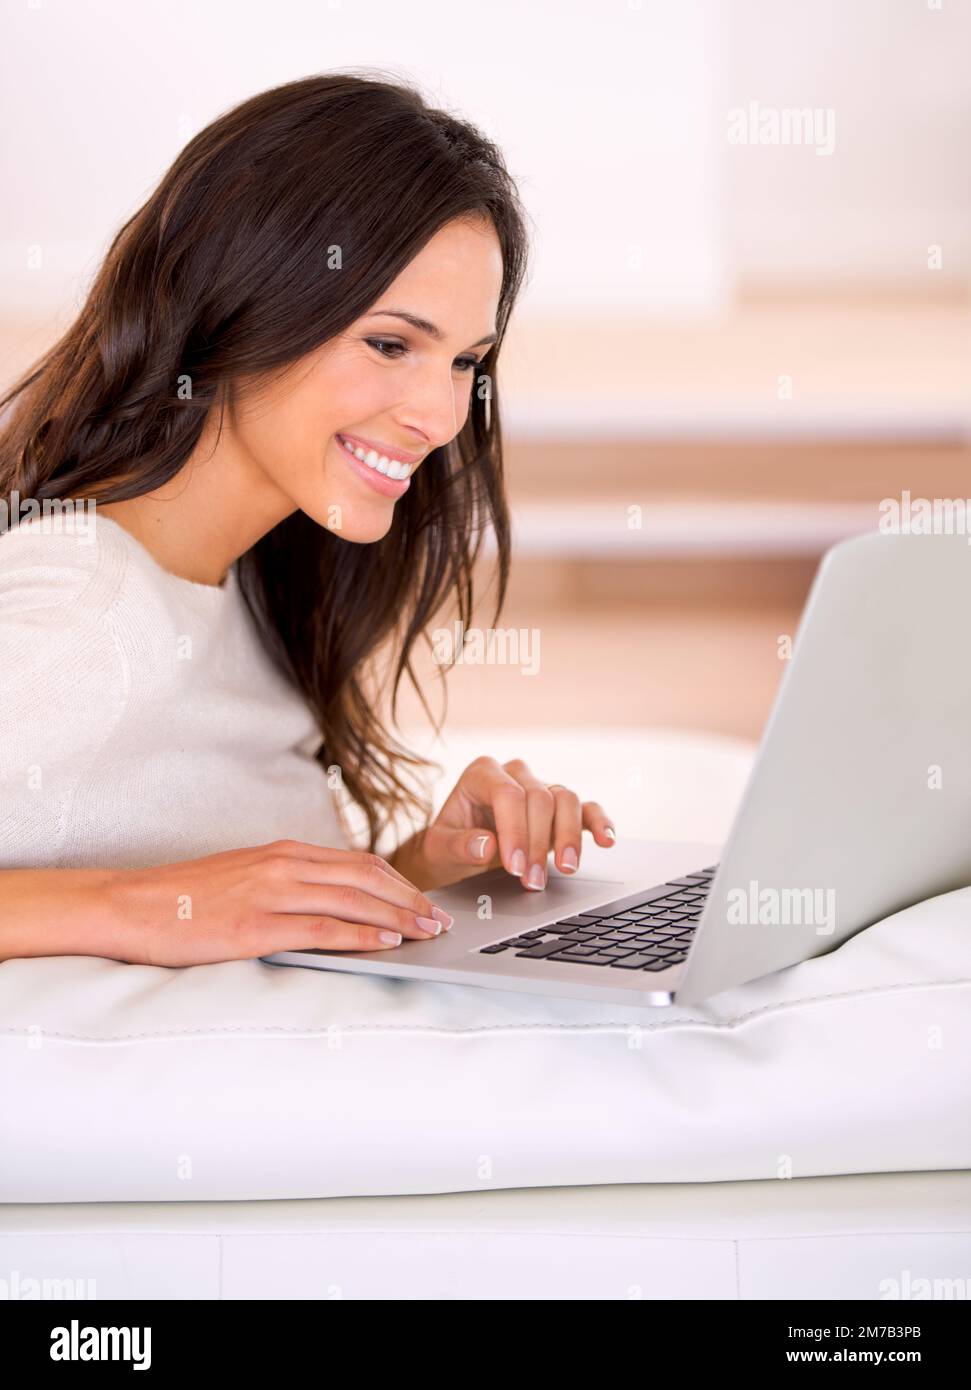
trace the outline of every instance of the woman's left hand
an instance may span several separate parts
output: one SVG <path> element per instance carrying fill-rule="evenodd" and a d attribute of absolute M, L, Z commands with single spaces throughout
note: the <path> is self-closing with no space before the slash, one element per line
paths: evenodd
<path fill-rule="evenodd" d="M 437 887 L 501 866 L 520 879 L 525 888 L 543 889 L 547 882 L 547 856 L 552 849 L 557 868 L 569 874 L 579 867 L 582 831 L 590 830 L 596 843 L 604 848 L 615 844 L 614 826 L 596 801 L 581 802 L 576 794 L 560 784 L 546 784 L 539 780 L 522 760 L 516 759 L 501 765 L 494 759 L 481 756 L 466 768 L 435 820 L 402 846 L 388 861 L 422 890 Z"/>

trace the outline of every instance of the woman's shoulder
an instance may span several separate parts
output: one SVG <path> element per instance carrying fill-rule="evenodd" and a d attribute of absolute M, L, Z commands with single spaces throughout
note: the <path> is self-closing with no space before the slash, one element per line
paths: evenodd
<path fill-rule="evenodd" d="M 79 511 L 74 513 L 55 513 L 28 518 L 0 535 L 0 618 L 76 616 L 79 604 L 90 619 L 104 613 L 123 591 L 131 556 L 117 525 L 103 525 L 103 519 Z"/>
<path fill-rule="evenodd" d="M 62 517 L 28 519 L 0 535 L 0 647 L 4 656 L 0 672 L 0 720 L 10 747 L 0 753 L 0 782 L 10 775 L 8 765 L 24 738 L 33 739 L 38 719 L 71 728 L 82 742 L 110 718 L 115 720 L 128 697 L 127 657 L 119 645 L 109 613 L 126 586 L 127 555 L 106 526 L 84 533 L 80 524 L 71 529 Z"/>

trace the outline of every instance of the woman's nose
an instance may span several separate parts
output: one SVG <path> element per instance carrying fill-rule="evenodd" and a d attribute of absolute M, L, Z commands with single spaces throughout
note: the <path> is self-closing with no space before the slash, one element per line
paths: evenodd
<path fill-rule="evenodd" d="M 446 373 L 437 371 L 427 373 L 420 382 L 415 380 L 408 395 L 408 409 L 404 417 L 411 426 L 421 431 L 429 440 L 432 448 L 440 447 L 453 438 L 462 428 L 468 409 L 468 391 L 461 382 L 456 380 L 450 371 Z"/>

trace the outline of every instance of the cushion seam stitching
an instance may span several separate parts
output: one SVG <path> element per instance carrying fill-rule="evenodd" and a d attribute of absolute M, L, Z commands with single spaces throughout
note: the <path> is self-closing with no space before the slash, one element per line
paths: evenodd
<path fill-rule="evenodd" d="M 246 1033 L 257 1036 L 331 1036 L 335 1033 L 440 1035 L 469 1036 L 520 1032 L 581 1033 L 601 1030 L 629 1032 L 633 1026 L 644 1032 L 674 1031 L 680 1029 L 731 1030 L 737 1026 L 768 1014 L 789 1012 L 807 1005 L 848 1000 L 862 997 L 878 998 L 902 992 L 970 985 L 971 979 L 957 978 L 832 993 L 762 1007 L 723 1021 L 700 1019 L 677 1020 L 642 1023 L 632 1020 L 612 1020 L 582 1023 L 540 1023 L 486 1024 L 465 1028 L 412 1024 L 367 1024 L 353 1023 L 291 1027 L 264 1024 L 219 1026 L 97 1036 L 49 1031 L 40 1025 L 29 1025 L 38 1031 L 30 1034 L 28 1027 L 0 1027 L 0 1037 L 38 1036 L 56 1041 L 106 1043 L 145 1040 L 176 1040 L 181 1037 L 216 1038 Z"/>

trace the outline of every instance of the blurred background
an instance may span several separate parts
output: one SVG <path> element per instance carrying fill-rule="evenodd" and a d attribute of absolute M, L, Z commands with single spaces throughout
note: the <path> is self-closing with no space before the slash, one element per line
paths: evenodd
<path fill-rule="evenodd" d="M 244 8 L 224 0 L 3 0 L 0 374 L 7 383 L 69 323 L 115 230 L 146 197 L 182 144 L 219 112 L 256 91 L 318 70 L 354 67 L 415 79 L 431 100 L 471 119 L 500 143 L 534 224 L 531 280 L 512 324 L 499 377 L 516 548 L 511 590 L 499 624 L 520 634 L 530 659 L 456 666 L 449 676 L 445 777 L 478 753 L 525 756 L 540 774 L 599 797 L 626 832 L 717 841 L 726 830 L 784 667 L 784 637 L 792 636 L 820 554 L 840 538 L 876 527 L 882 497 L 971 495 L 971 4 L 966 0 L 501 0 L 474 11 L 440 0 L 290 0 Z M 398 710 L 405 731 L 422 727 L 419 702 L 406 689 Z"/>

